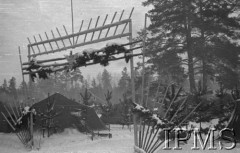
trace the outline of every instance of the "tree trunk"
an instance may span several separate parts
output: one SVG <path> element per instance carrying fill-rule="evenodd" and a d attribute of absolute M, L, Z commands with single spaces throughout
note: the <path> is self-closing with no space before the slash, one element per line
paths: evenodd
<path fill-rule="evenodd" d="M 202 24 L 200 29 L 201 31 L 201 38 L 202 54 L 202 90 L 204 91 L 201 91 L 205 94 L 207 91 L 207 80 L 208 76 L 206 71 L 207 67 L 206 62 L 205 44 L 205 36 L 204 34 L 205 32 L 203 28 L 204 26 L 203 22 L 204 22 L 202 14 L 202 2 L 200 1 L 199 0 L 200 4 L 200 12 L 201 20 Z"/>
<path fill-rule="evenodd" d="M 188 72 L 189 70 L 188 74 L 190 86 L 190 92 L 195 92 L 196 90 L 195 84 L 194 69 L 193 57 L 192 50 L 192 41 L 191 32 L 192 30 L 190 18 L 190 12 L 189 10 L 190 6 L 189 2 L 187 2 L 186 7 L 186 17 L 185 21 L 186 37 L 187 46 L 188 62 Z"/>

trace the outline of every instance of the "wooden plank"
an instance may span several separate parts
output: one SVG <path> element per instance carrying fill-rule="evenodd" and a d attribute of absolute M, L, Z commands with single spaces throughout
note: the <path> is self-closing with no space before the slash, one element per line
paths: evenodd
<path fill-rule="evenodd" d="M 130 19 L 134 10 L 134 7 L 133 7 L 129 16 L 129 20 Z M 122 35 L 123 34 L 125 30 L 128 23 L 126 23 L 122 31 Z"/>
<path fill-rule="evenodd" d="M 108 14 L 107 14 L 102 25 L 103 26 L 105 26 L 106 21 L 108 17 Z M 102 32 L 102 30 L 100 30 L 98 38 L 99 40 Z"/>
<path fill-rule="evenodd" d="M 42 67 L 44 68 L 46 67 L 55 66 L 53 67 L 59 66 L 63 66 L 68 65 L 68 63 L 64 63 L 58 64 L 54 63 L 54 64 L 43 65 Z M 42 60 L 41 63 L 48 61 L 46 62 L 53 62 L 54 61 L 66 59 L 67 58 L 58 58 L 56 59 Z M 136 47 L 131 49 L 126 50 L 129 51 L 127 52 L 142 48 L 142 46 L 138 46 L 140 47 Z M 27 70 L 28 67 L 23 67 L 23 70 Z M 101 50 L 97 51 L 95 52 L 101 52 Z M 114 55 L 118 55 L 116 54 L 111 54 Z M 40 63 L 39 60 L 38 63 Z M 123 51 L 122 53 L 124 53 Z"/>
<path fill-rule="evenodd" d="M 92 19 L 91 17 L 88 27 L 89 28 L 87 29 L 88 31 L 91 25 Z M 86 38 L 88 33 L 86 33 L 84 39 L 84 43 L 86 40 Z"/>
<path fill-rule="evenodd" d="M 96 29 L 97 27 L 100 16 L 98 16 L 95 26 Z M 91 38 L 91 40 L 92 42 L 95 32 L 94 30 Z"/>
<path fill-rule="evenodd" d="M 30 45 L 33 52 L 35 55 L 35 51 L 32 44 L 31 43 L 29 38 L 27 38 L 29 42 L 29 46 Z"/>
<path fill-rule="evenodd" d="M 5 119 L 11 127 L 13 130 L 13 131 L 17 131 L 16 130 L 9 120 L 7 118 L 4 113 L 1 112 Z"/>
<path fill-rule="evenodd" d="M 23 66 L 22 68 L 23 65 L 21 55 L 20 45 L 18 48 L 19 54 L 20 66 L 21 68 L 22 78 L 25 83 L 25 81 L 23 73 Z"/>
<path fill-rule="evenodd" d="M 125 57 L 124 55 L 123 57 L 119 57 L 114 59 L 109 59 L 109 61 L 114 61 L 122 59 L 126 58 Z M 87 63 L 86 65 L 80 66 L 80 67 L 92 65 L 98 64 L 100 63 Z M 39 71 L 35 71 L 31 73 L 29 72 L 25 72 L 23 73 L 24 75 L 37 73 Z M 59 64 L 55 64 L 58 66 L 64 66 L 68 65 L 68 63 L 63 63 Z M 137 54 L 133 54 L 131 55 L 132 57 L 137 56 L 139 56 L 143 54 L 141 53 Z M 65 67 L 64 68 L 60 68 L 53 72 L 55 72 L 65 70 Z M 53 63 L 52 65 L 48 65 L 48 67 L 51 66 L 55 65 Z"/>
<path fill-rule="evenodd" d="M 39 46 L 37 44 L 38 52 L 40 53 L 41 52 Z M 33 35 L 35 42 L 36 44 L 37 42 L 35 35 L 34 37 Z"/>
<path fill-rule="evenodd" d="M 62 37 L 60 33 L 58 28 L 56 28 L 57 31 L 59 35 L 59 37 L 62 42 L 64 47 L 66 47 Z"/>
<path fill-rule="evenodd" d="M 47 33 L 45 31 L 45 35 L 47 39 L 48 41 L 49 39 Z M 52 50 L 53 50 L 53 48 L 50 41 L 48 42 Z"/>
<path fill-rule="evenodd" d="M 39 64 L 44 63 L 56 61 L 62 60 L 66 60 L 66 58 L 64 57 L 60 58 L 58 58 L 43 60 L 39 60 L 37 61 Z M 134 44 L 142 41 L 138 41 L 134 42 L 125 44 L 120 45 L 123 46 Z M 131 50 L 133 50 L 138 49 L 143 47 L 141 46 L 137 47 L 136 47 Z M 28 65 L 31 63 L 27 62 L 25 62 L 21 65 Z M 95 51 L 97 52 L 101 52 L 101 50 L 97 50 L 99 51 Z M 130 49 L 127 50 L 130 51 Z"/>
<path fill-rule="evenodd" d="M 123 10 L 119 19 L 120 22 L 124 13 L 124 10 Z M 115 35 L 117 31 L 118 27 L 118 24 L 116 27 L 113 35 Z"/>
<path fill-rule="evenodd" d="M 43 41 L 41 35 L 39 33 L 39 37 L 41 41 Z M 43 44 L 45 51 L 47 51 L 45 44 Z"/>
<path fill-rule="evenodd" d="M 52 29 L 51 32 L 54 39 L 55 37 Z M 56 40 L 55 42 L 59 50 L 59 46 Z"/>
<path fill-rule="evenodd" d="M 66 28 L 64 24 L 63 27 L 65 31 L 67 37 L 68 36 L 69 36 Z M 73 45 L 71 41 L 70 37 L 68 37 L 70 44 Z"/>
<path fill-rule="evenodd" d="M 80 35 L 81 35 L 95 31 L 103 30 L 108 28 L 111 27 L 115 27 L 113 26 L 124 24 L 131 21 L 131 19 L 126 19 L 119 22 L 117 22 L 110 24 L 108 24 L 104 26 L 100 27 L 87 30 L 75 33 L 76 34 L 72 34 L 65 36 L 60 37 L 53 39 L 51 39 L 36 43 L 32 43 L 31 45 L 33 46 L 38 45 L 45 43 L 49 43 L 49 41 L 53 41 L 52 42 L 61 40 L 62 39 L 66 39 Z"/>
<path fill-rule="evenodd" d="M 115 12 L 113 17 L 111 23 L 112 24 L 116 16 L 117 12 Z M 108 34 L 111 27 L 109 27 L 105 36 L 106 38 Z"/>
<path fill-rule="evenodd" d="M 83 26 L 84 20 L 82 20 L 80 28 L 79 27 L 79 31 L 80 33 Z M 79 40 L 79 36 L 78 34 L 75 44 L 77 44 L 78 38 Z"/>
<path fill-rule="evenodd" d="M 124 33 L 126 34 L 121 34 L 113 36 L 110 36 L 108 37 L 95 40 L 83 43 L 77 44 L 70 46 L 65 47 L 58 49 L 46 52 L 42 52 L 37 54 L 31 55 L 29 55 L 29 57 L 42 55 L 50 53 L 59 52 L 65 50 L 74 48 L 82 46 L 91 44 L 96 43 L 97 43 L 109 40 L 114 39 L 125 37 L 130 35 L 130 33 Z"/>

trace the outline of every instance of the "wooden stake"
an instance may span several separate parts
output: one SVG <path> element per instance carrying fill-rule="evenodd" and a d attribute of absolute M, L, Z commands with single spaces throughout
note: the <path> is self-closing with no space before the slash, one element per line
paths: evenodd
<path fill-rule="evenodd" d="M 67 37 L 68 35 L 68 33 L 66 28 L 64 24 L 63 26 L 63 27 L 65 31 Z M 69 36 L 68 38 L 71 45 L 72 46 L 73 45 Z"/>
<path fill-rule="evenodd" d="M 91 25 L 92 19 L 92 17 L 89 22 L 88 29 L 86 30 L 89 30 Z M 86 33 L 84 39 L 84 43 L 86 40 L 86 38 L 88 33 Z"/>
<path fill-rule="evenodd" d="M 40 53 L 41 52 L 39 46 L 37 44 L 38 52 Z M 34 37 L 33 35 L 35 42 L 36 44 L 37 42 L 35 35 Z"/>
<path fill-rule="evenodd" d="M 32 46 L 29 38 L 27 38 L 29 42 L 29 44 L 34 54 L 35 54 L 35 50 L 34 50 L 33 46 Z"/>
<path fill-rule="evenodd" d="M 100 16 L 98 16 L 95 26 L 96 29 L 97 27 Z M 95 32 L 95 30 L 92 35 L 91 40 L 92 42 Z"/>
<path fill-rule="evenodd" d="M 56 29 L 58 33 L 60 38 L 61 38 L 61 35 L 57 27 Z M 62 42 L 64 47 L 66 47 L 64 42 L 62 38 L 61 40 Z"/>
<path fill-rule="evenodd" d="M 43 44 L 45 51 L 46 53 L 47 50 L 45 44 Z M 43 41 L 41 35 L 39 33 L 39 37 L 41 41 Z"/>
<path fill-rule="evenodd" d="M 124 11 L 125 10 L 123 10 L 119 19 L 119 21 L 121 21 Z M 116 27 L 113 35 L 115 35 L 117 31 L 118 27 L 118 24 Z"/>
<path fill-rule="evenodd" d="M 81 25 L 79 31 L 80 33 L 84 22 L 84 20 L 82 20 Z M 75 44 L 77 44 L 77 43 L 79 36 L 78 34 Z"/>
<path fill-rule="evenodd" d="M 134 7 L 133 7 L 129 16 L 129 20 L 130 19 L 134 10 Z M 123 34 L 126 28 L 128 23 L 126 23 L 123 29 L 122 34 Z"/>
<path fill-rule="evenodd" d="M 54 39 L 55 37 L 52 29 L 51 32 Z M 59 50 L 59 46 L 56 40 L 55 42 Z"/>
<path fill-rule="evenodd" d="M 108 17 L 108 14 L 107 14 L 102 25 L 103 26 L 104 26 L 106 21 Z M 102 32 L 102 28 L 99 33 L 98 39 L 100 39 L 101 34 Z"/>
<path fill-rule="evenodd" d="M 117 12 L 115 12 L 113 17 L 111 23 L 112 24 L 116 16 Z M 106 38 L 108 34 L 111 27 L 109 27 L 105 36 L 105 38 Z"/>
<path fill-rule="evenodd" d="M 45 35 L 47 39 L 48 41 L 49 39 L 47 33 L 45 31 Z M 52 51 L 53 49 L 53 48 L 50 41 L 49 40 L 49 44 L 51 48 Z"/>

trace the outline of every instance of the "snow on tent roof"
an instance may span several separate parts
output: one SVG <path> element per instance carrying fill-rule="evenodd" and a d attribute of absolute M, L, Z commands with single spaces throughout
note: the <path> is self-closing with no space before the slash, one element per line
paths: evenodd
<path fill-rule="evenodd" d="M 80 122 L 72 114 L 71 116 L 71 112 L 75 112 L 77 108 L 78 109 L 86 110 L 87 115 L 86 120 L 88 127 L 92 130 L 102 130 L 106 129 L 106 127 L 102 121 L 99 118 L 93 108 L 91 108 L 85 105 L 81 104 L 69 99 L 66 97 L 58 93 L 55 93 L 47 98 L 33 105 L 33 108 L 35 108 L 37 112 L 37 114 L 46 112 L 48 102 L 55 102 L 54 109 L 54 111 L 59 112 L 60 112 L 60 114 L 54 118 L 54 122 L 59 126 L 64 129 L 64 128 L 77 127 L 77 124 Z M 39 121 L 37 118 L 37 123 L 38 125 Z"/>

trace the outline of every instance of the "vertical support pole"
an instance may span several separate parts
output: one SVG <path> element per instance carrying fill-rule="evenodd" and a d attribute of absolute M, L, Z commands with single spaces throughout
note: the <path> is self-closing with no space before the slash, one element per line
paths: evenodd
<path fill-rule="evenodd" d="M 19 53 L 19 57 L 21 68 L 22 76 L 23 82 L 25 82 L 24 75 L 23 75 L 22 62 L 21 54 L 20 45 L 18 48 Z"/>
<path fill-rule="evenodd" d="M 137 124 L 138 116 L 136 113 L 134 114 L 133 115 L 134 129 L 134 145 L 137 146 L 138 146 L 138 128 Z"/>
<path fill-rule="evenodd" d="M 72 0 L 71 1 L 71 11 L 72 25 L 72 34 L 74 34 L 74 24 L 73 11 L 73 4 Z M 73 46 L 74 44 L 75 41 L 74 40 L 74 35 L 73 38 Z"/>
<path fill-rule="evenodd" d="M 31 143 L 31 144 L 32 149 L 34 145 L 33 134 L 33 112 L 30 112 L 30 133 L 31 141 L 30 139 Z"/>
<path fill-rule="evenodd" d="M 28 63 L 30 63 L 31 59 L 31 58 L 30 55 L 31 57 L 30 47 L 28 44 Z M 29 88 L 31 88 L 32 84 L 31 74 L 29 74 Z M 27 90 L 27 95 L 29 98 L 29 92 Z M 29 89 L 29 91 L 30 91 L 30 90 Z"/>
<path fill-rule="evenodd" d="M 144 91 L 145 77 L 145 57 L 146 43 L 145 44 L 146 38 L 146 26 L 147 18 L 147 14 L 145 14 L 144 30 L 143 44 L 143 48 L 142 53 L 143 51 L 142 66 L 142 91 L 141 95 L 142 95 L 141 99 L 142 97 L 141 101 L 144 107 L 146 106 L 147 101 L 144 102 Z"/>
<path fill-rule="evenodd" d="M 131 57 L 130 62 L 131 78 L 131 83 L 132 97 L 132 101 L 135 102 L 135 75 L 134 66 L 133 57 Z M 138 134 L 137 119 L 137 115 L 135 114 L 133 115 L 134 129 L 134 143 L 136 147 L 138 145 L 137 141 L 138 143 Z M 129 43 L 131 43 L 132 43 L 132 21 L 130 19 L 129 26 L 129 30 L 130 34 L 129 39 Z M 133 45 L 132 47 L 132 44 L 130 45 L 130 49 L 132 49 Z M 131 53 L 133 52 L 132 50 Z"/>

